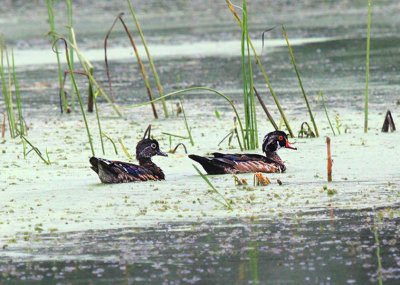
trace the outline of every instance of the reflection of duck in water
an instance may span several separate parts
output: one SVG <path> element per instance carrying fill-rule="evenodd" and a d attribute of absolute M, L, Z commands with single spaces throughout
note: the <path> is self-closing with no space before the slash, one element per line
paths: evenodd
<path fill-rule="evenodd" d="M 94 157 L 90 158 L 91 168 L 96 172 L 103 183 L 121 183 L 154 180 L 164 180 L 165 176 L 161 168 L 152 162 L 151 158 L 156 155 L 168 156 L 160 150 L 157 140 L 150 139 L 151 124 L 149 125 L 142 140 L 138 142 L 136 149 L 136 157 L 139 161 L 139 165 L 117 161 L 111 161 L 106 159 Z"/>
<path fill-rule="evenodd" d="M 205 157 L 194 155 L 189 155 L 190 158 L 200 163 L 208 174 L 228 174 L 259 172 L 271 173 L 276 172 L 284 172 L 286 168 L 283 162 L 277 153 L 277 150 L 282 147 L 293 149 L 297 149 L 295 147 L 291 146 L 285 133 L 281 131 L 275 131 L 267 134 L 263 141 L 262 149 L 266 156 L 254 154 L 232 154 L 212 153 L 213 157 Z"/>

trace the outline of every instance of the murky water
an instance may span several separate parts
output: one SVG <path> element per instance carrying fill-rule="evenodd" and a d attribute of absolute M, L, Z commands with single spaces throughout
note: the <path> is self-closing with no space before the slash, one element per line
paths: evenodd
<path fill-rule="evenodd" d="M 231 176 L 211 177 L 212 182 L 236 203 L 233 211 L 226 211 L 211 200 L 207 186 L 195 172 L 187 158 L 179 154 L 157 161 L 166 171 L 167 182 L 102 186 L 88 167 L 87 158 L 90 154 L 79 113 L 59 117 L 55 56 L 45 35 L 48 30 L 46 10 L 43 1 L 5 1 L 0 7 L 0 30 L 9 46 L 14 46 L 25 117 L 31 127 L 29 138 L 42 150 L 48 149 L 53 165 L 45 168 L 32 152 L 26 161 L 21 158 L 21 145 L 11 138 L 0 144 L 0 246 L 0 283 L 9 284 L 33 283 L 64 284 L 156 283 L 165 284 L 356 284 L 377 283 L 380 278 L 387 284 L 398 284 L 400 280 L 400 258 L 398 250 L 400 237 L 398 155 L 399 134 L 380 134 L 383 114 L 387 109 L 393 110 L 395 122 L 399 121 L 399 51 L 400 5 L 396 0 L 374 2 L 372 24 L 371 65 L 370 134 L 362 135 L 362 114 L 365 79 L 366 4 L 361 1 L 249 1 L 251 35 L 261 55 L 261 32 L 266 28 L 279 25 L 267 35 L 262 59 L 270 80 L 296 132 L 302 121 L 309 120 L 279 24 L 285 24 L 302 78 L 323 135 L 331 135 L 320 103 L 315 100 L 320 89 L 324 91 L 332 118 L 338 114 L 342 123 L 342 135 L 332 139 L 334 160 L 334 183 L 329 186 L 339 193 L 330 196 L 324 191 L 326 159 L 324 139 L 297 139 L 298 152 L 281 152 L 289 171 L 284 174 L 271 174 L 271 180 L 282 179 L 284 187 L 275 184 L 268 187 L 235 187 Z M 133 1 L 166 93 L 191 86 L 206 86 L 222 91 L 241 108 L 241 83 L 240 32 L 224 1 Z M 80 48 L 93 61 L 97 81 L 108 90 L 102 52 L 104 37 L 116 14 L 125 10 L 125 19 L 133 31 L 133 25 L 125 1 L 74 1 L 75 28 Z M 231 128 L 233 113 L 222 99 L 198 91 L 196 95 L 185 97 L 185 108 L 196 143 L 188 151 L 196 153 L 239 151 L 237 146 L 218 143 Z M 131 153 L 144 128 L 150 121 L 163 150 L 171 147 L 163 131 L 186 134 L 180 117 L 154 122 L 147 106 L 139 109 L 123 110 L 124 120 L 116 118 L 107 104 L 100 97 L 103 131 L 115 138 L 122 137 Z M 122 29 L 118 26 L 110 41 L 110 61 L 113 89 L 120 106 L 147 101 L 147 95 L 138 67 Z M 269 95 L 261 74 L 255 66 L 255 83 L 278 122 L 279 115 Z M 107 157 L 126 159 L 123 154 L 114 155 L 112 145 L 106 142 Z M 57 19 L 65 19 L 63 2 L 55 6 Z M 261 133 L 271 129 L 259 109 Z M 93 136 L 97 136 L 94 116 L 89 114 Z M 222 120 L 215 120 L 214 109 L 219 109 Z M 100 155 L 99 140 L 95 137 L 96 154 Z M 84 78 L 79 78 L 79 85 L 86 90 Z M 170 100 L 167 107 L 174 109 L 175 100 Z M 0 110 L 5 107 L 0 97 Z M 252 175 L 243 175 L 249 182 Z M 59 31 L 66 32 L 60 23 Z"/>

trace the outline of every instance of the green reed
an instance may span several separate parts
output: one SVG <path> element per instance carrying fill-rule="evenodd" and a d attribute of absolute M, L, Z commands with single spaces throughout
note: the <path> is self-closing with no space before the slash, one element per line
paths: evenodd
<path fill-rule="evenodd" d="M 122 115 L 118 108 L 114 103 L 104 91 L 94 77 L 90 72 L 90 68 L 93 67 L 89 60 L 81 53 L 76 42 L 76 39 L 73 27 L 69 27 L 72 37 L 72 41 L 67 40 L 63 35 L 57 32 L 51 32 L 47 35 L 56 36 L 56 38 L 62 39 L 71 49 L 73 49 L 82 67 L 89 78 L 89 79 L 99 92 L 99 96 L 103 96 L 112 107 L 119 117 L 122 117 Z"/>
<path fill-rule="evenodd" d="M 247 39 L 257 63 L 261 71 L 269 89 L 271 94 L 280 113 L 285 123 L 287 130 L 288 130 L 291 137 L 294 137 L 294 134 L 291 128 L 282 108 L 274 91 L 270 82 L 262 65 L 261 61 L 258 56 L 254 46 L 250 38 Z M 242 31 L 244 28 L 243 24 L 230 1 L 229 0 L 225 0 L 228 6 L 240 27 L 241 27 Z"/>
<path fill-rule="evenodd" d="M 369 79 L 370 59 L 370 44 L 371 24 L 371 12 L 372 0 L 368 0 L 368 14 L 367 33 L 367 37 L 366 58 L 366 83 L 365 98 L 364 119 L 364 132 L 367 133 L 368 129 L 368 111 L 369 91 Z"/>
<path fill-rule="evenodd" d="M 53 7 L 53 0 L 46 0 L 46 4 L 48 13 L 48 19 L 50 26 L 50 28 L 51 32 L 54 33 L 56 29 L 55 26 L 54 14 Z M 53 42 L 55 42 L 54 48 L 57 60 L 58 72 L 59 84 L 61 87 L 63 74 L 58 49 L 58 45 L 56 41 L 57 37 L 53 34 L 53 37 L 52 35 Z M 61 90 L 62 100 L 62 107 L 65 113 L 67 110 L 68 106 L 64 89 Z"/>
<path fill-rule="evenodd" d="M 19 124 L 20 130 L 19 128 L 20 135 L 23 145 L 23 150 L 24 158 L 26 158 L 26 144 L 25 140 L 22 139 L 22 135 L 25 135 L 25 130 L 24 121 L 22 113 L 22 108 L 20 94 L 20 90 L 18 80 L 15 69 L 15 63 L 13 50 L 11 50 L 12 62 L 12 68 L 13 78 L 15 90 L 16 97 L 16 101 L 18 113 Z"/>
<path fill-rule="evenodd" d="M 105 155 L 105 150 L 104 146 L 103 135 L 102 131 L 100 118 L 98 108 L 97 102 L 97 98 L 98 92 L 94 92 L 93 90 L 93 86 L 91 86 L 93 94 L 93 97 L 95 109 L 96 118 L 97 120 L 99 133 L 102 150 L 103 155 Z"/>
<path fill-rule="evenodd" d="M 218 191 L 204 174 L 200 171 L 196 165 L 192 164 L 192 165 L 198 173 L 206 182 L 210 187 L 223 201 L 217 199 L 213 197 L 211 197 L 212 200 L 220 204 L 226 208 L 230 210 L 233 210 L 233 208 L 230 201 L 229 201 Z"/>
<path fill-rule="evenodd" d="M 21 137 L 27 144 L 31 146 L 31 147 L 40 158 L 46 165 L 50 165 L 51 163 L 48 153 L 47 148 L 46 151 L 46 158 L 43 156 L 39 149 L 32 144 L 26 137 L 26 136 L 21 134 L 18 130 L 17 132 Z"/>
<path fill-rule="evenodd" d="M 244 142 L 246 149 L 254 149 L 258 147 L 258 141 L 256 115 L 253 85 L 253 76 L 251 60 L 249 41 L 248 28 L 248 17 L 246 0 L 243 0 L 243 25 L 241 43 L 242 70 L 243 84 L 243 93 L 244 101 L 245 117 L 246 135 L 246 139 Z"/>
<path fill-rule="evenodd" d="M 383 269 L 381 260 L 382 260 L 380 252 L 380 245 L 379 234 L 377 225 L 377 221 L 378 219 L 379 223 L 382 223 L 378 213 L 377 218 L 374 219 L 374 221 L 373 228 L 375 240 L 376 248 L 376 254 L 378 265 L 378 284 L 381 285 L 383 284 L 382 271 Z"/>
<path fill-rule="evenodd" d="M 118 155 L 118 151 L 116 146 L 114 142 L 111 137 L 110 138 L 107 134 L 103 133 L 101 134 L 108 139 L 112 144 L 114 148 L 115 154 Z"/>
<path fill-rule="evenodd" d="M 181 97 L 179 99 L 181 105 L 183 117 L 185 126 L 187 130 L 190 141 L 192 146 L 194 146 L 194 141 L 191 134 L 191 130 L 188 124 L 185 113 L 183 103 Z"/>
<path fill-rule="evenodd" d="M 71 79 L 80 107 L 82 116 L 84 121 L 87 134 L 90 147 L 91 148 L 92 156 L 95 156 L 95 153 L 93 145 L 92 139 L 89 128 L 84 108 L 79 89 L 76 82 L 74 73 L 72 67 L 68 51 L 68 44 L 65 38 L 60 38 L 57 40 L 61 40 L 64 42 L 65 48 L 65 52 L 67 64 L 71 72 L 70 73 Z M 88 73 L 88 78 L 89 77 L 90 73 Z"/>
<path fill-rule="evenodd" d="M 282 24 L 282 28 L 284 36 L 285 37 L 289 52 L 291 56 L 292 61 L 298 80 L 302 91 L 303 97 L 305 101 L 311 120 L 313 124 L 316 136 L 319 137 L 319 134 L 317 126 L 313 115 L 311 109 L 309 102 L 306 95 L 302 81 L 300 75 L 291 46 L 290 45 L 286 31 L 283 25 Z"/>
<path fill-rule="evenodd" d="M 174 96 L 178 94 L 181 94 L 197 90 L 203 90 L 211 92 L 225 99 L 230 105 L 235 113 L 235 115 L 238 121 L 241 132 L 243 142 L 244 140 L 245 142 L 245 134 L 242 123 L 236 108 L 232 101 L 225 95 L 218 91 L 214 89 L 206 87 L 191 87 L 193 88 L 189 88 L 180 90 L 166 94 L 159 98 L 155 99 L 152 101 L 150 101 L 138 104 L 122 107 L 123 108 L 134 108 L 146 105 L 166 98 Z M 241 142 L 240 144 L 239 136 L 238 137 L 240 148 L 242 151 L 243 149 Z M 187 95 L 197 95 L 192 93 L 187 93 L 189 94 L 184 94 Z"/>
<path fill-rule="evenodd" d="M 15 121 L 15 117 L 13 107 L 13 105 L 11 87 L 11 73 L 10 69 L 9 64 L 7 64 L 8 68 L 8 79 L 9 83 L 7 85 L 7 78 L 4 71 L 5 64 L 4 63 L 4 57 L 6 57 L 6 61 L 9 62 L 8 57 L 8 55 L 6 47 L 4 43 L 4 37 L 1 37 L 1 44 L 0 51 L 1 55 L 0 66 L 0 73 L 2 85 L 4 99 L 6 107 L 6 111 L 7 115 L 9 128 L 11 138 L 15 137 L 15 133 L 17 129 Z"/>
<path fill-rule="evenodd" d="M 145 84 L 149 99 L 153 101 L 153 97 L 148 79 L 147 78 L 146 72 L 142 61 L 135 43 L 131 34 L 127 26 L 122 18 L 123 13 L 120 13 L 115 19 L 109 30 L 106 35 L 104 43 L 105 57 L 105 61 L 107 73 L 109 84 L 110 90 L 112 97 L 113 97 L 111 85 L 111 81 L 109 71 L 107 56 L 107 46 L 108 38 L 118 19 L 121 23 L 122 24 L 127 35 L 134 50 L 139 66 Z M 152 102 L 152 108 L 153 114 L 156 119 L 158 119 L 158 117 L 155 105 Z"/>
<path fill-rule="evenodd" d="M 118 140 L 123 150 L 127 157 L 131 160 L 133 160 L 133 158 L 126 148 L 121 138 L 118 138 Z"/>
<path fill-rule="evenodd" d="M 328 113 L 326 105 L 324 98 L 323 92 L 321 89 L 319 94 L 318 97 L 318 98 L 321 97 L 323 105 L 327 119 L 331 129 L 334 135 L 336 136 L 336 134 L 333 127 L 330 119 Z"/>
<path fill-rule="evenodd" d="M 127 0 L 128 5 L 132 16 L 136 26 L 138 32 L 140 36 L 147 55 L 153 74 L 158 88 L 163 107 L 165 117 L 169 117 L 168 111 L 165 100 L 163 96 L 163 91 L 162 87 L 158 74 L 151 56 L 146 42 L 139 23 L 136 17 L 130 0 Z"/>
<path fill-rule="evenodd" d="M 73 26 L 73 9 L 71 0 L 66 0 L 67 8 L 67 18 L 68 26 L 71 27 Z M 74 68 L 74 54 L 73 49 L 70 49 L 70 58 L 72 67 Z M 73 112 L 75 109 L 75 95 L 74 97 L 72 93 L 71 96 L 71 108 Z M 72 34 L 70 30 L 69 32 L 69 39 L 71 42 L 72 38 Z"/>

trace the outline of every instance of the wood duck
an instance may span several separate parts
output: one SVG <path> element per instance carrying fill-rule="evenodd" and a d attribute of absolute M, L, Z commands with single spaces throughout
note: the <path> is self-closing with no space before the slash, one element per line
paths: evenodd
<path fill-rule="evenodd" d="M 189 158 L 196 161 L 202 165 L 202 166 L 208 174 L 235 174 L 240 173 L 263 172 L 267 173 L 284 172 L 286 168 L 283 162 L 277 153 L 278 149 L 282 147 L 288 148 L 296 150 L 297 148 L 291 146 L 285 133 L 281 131 L 275 131 L 267 134 L 264 138 L 262 146 L 263 153 L 264 151 L 266 156 L 255 154 L 224 154 L 216 152 L 212 153 L 213 157 L 205 157 L 194 155 L 189 155 Z"/>
<path fill-rule="evenodd" d="M 122 183 L 155 180 L 155 181 L 164 180 L 165 176 L 161 168 L 156 165 L 151 159 L 154 155 L 168 156 L 160 150 L 158 141 L 150 138 L 151 125 L 149 125 L 142 140 L 138 142 L 136 149 L 136 157 L 139 161 L 139 165 L 118 161 L 111 161 L 106 159 L 93 157 L 90 158 L 91 168 L 93 170 L 97 173 L 102 183 Z"/>

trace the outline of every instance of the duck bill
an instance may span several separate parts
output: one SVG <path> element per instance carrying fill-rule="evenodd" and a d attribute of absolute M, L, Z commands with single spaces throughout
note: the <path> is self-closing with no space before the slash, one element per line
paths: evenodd
<path fill-rule="evenodd" d="M 290 144 L 288 140 L 286 140 L 286 146 L 284 147 L 291 149 L 297 150 L 297 148 L 291 145 Z"/>
<path fill-rule="evenodd" d="M 160 150 L 159 150 L 156 155 L 167 157 L 168 155 Z"/>

